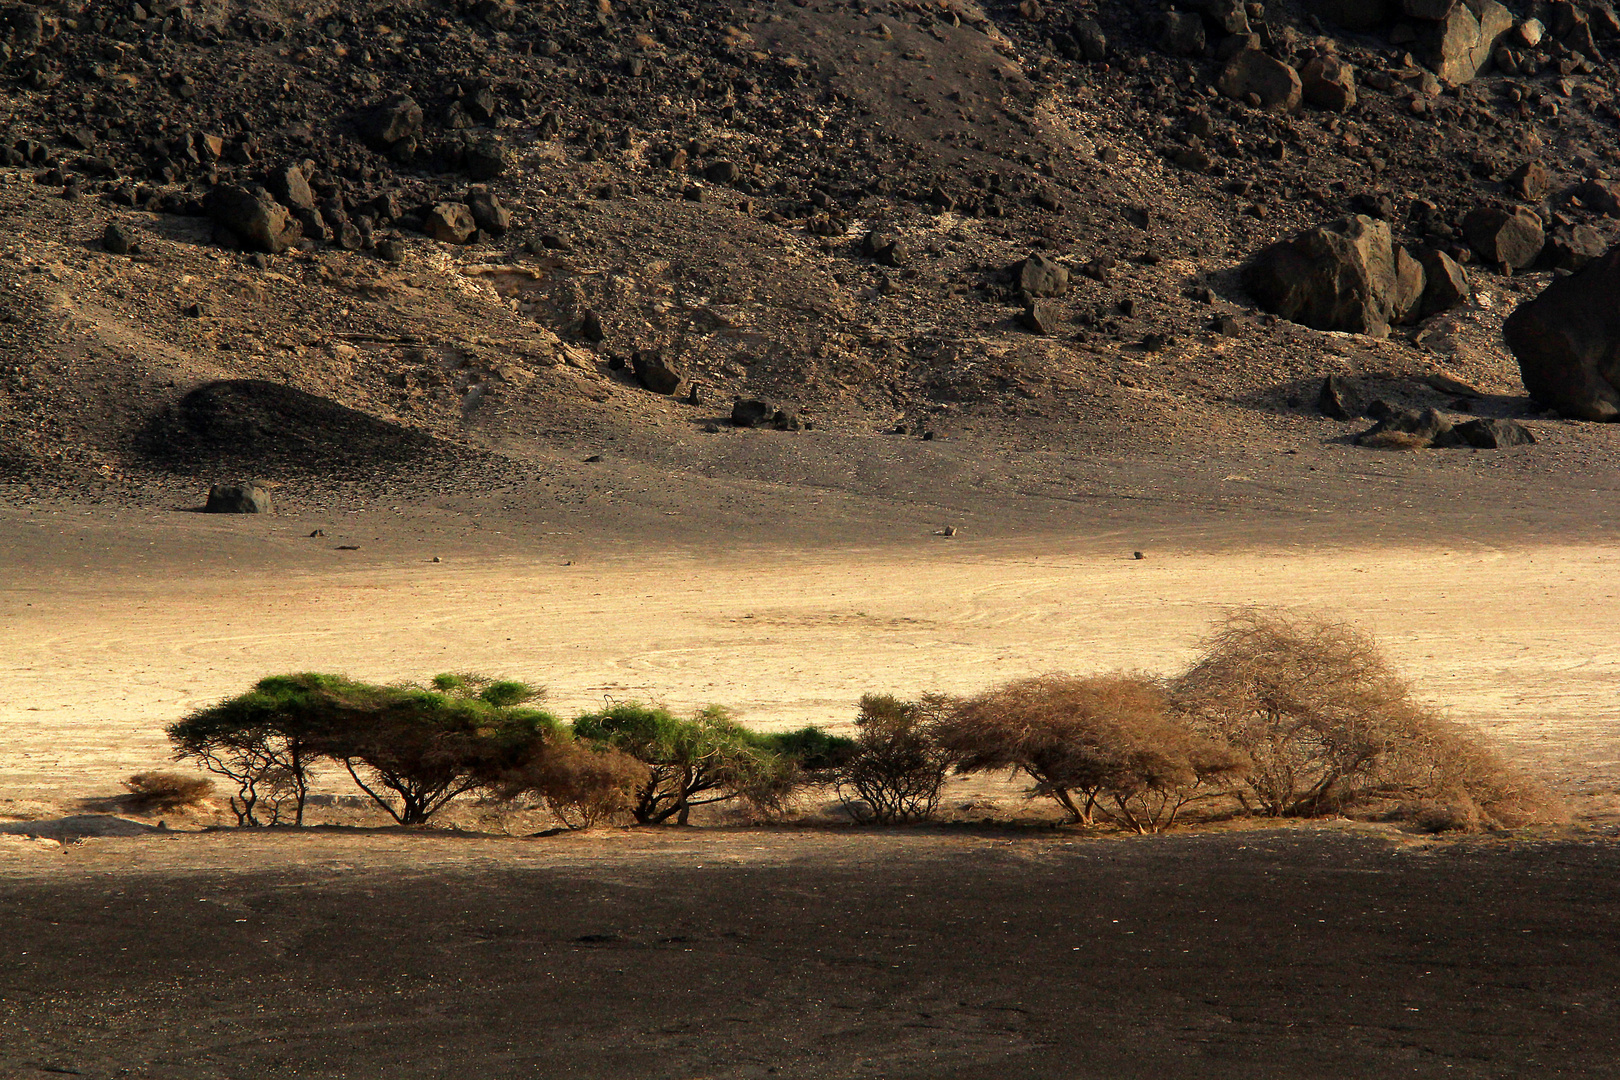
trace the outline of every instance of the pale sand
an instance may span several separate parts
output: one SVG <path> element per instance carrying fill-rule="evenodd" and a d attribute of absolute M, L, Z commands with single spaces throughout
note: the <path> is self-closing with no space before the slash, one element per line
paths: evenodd
<path fill-rule="evenodd" d="M 262 674 L 303 670 L 338 671 L 369 680 L 421 679 L 443 670 L 475 670 L 530 679 L 549 687 L 548 707 L 566 716 L 610 698 L 656 700 L 679 710 L 718 701 L 759 727 L 847 724 L 862 692 L 970 691 L 1007 678 L 1047 671 L 1089 672 L 1122 667 L 1167 671 L 1187 661 L 1202 630 L 1227 606 L 1254 603 L 1315 607 L 1346 615 L 1376 634 L 1426 698 L 1488 731 L 1517 757 L 1538 764 L 1566 791 L 1600 799 L 1620 790 L 1620 608 L 1615 599 L 1619 553 L 1597 546 L 1257 550 L 1098 555 L 1084 544 L 939 541 L 930 545 L 876 550 L 756 551 L 713 557 L 670 551 L 564 559 L 457 555 L 438 565 L 417 557 L 344 569 L 324 549 L 308 558 L 214 561 L 182 573 L 171 565 L 99 571 L 66 555 L 49 570 L 9 574 L 0 586 L 0 796 L 54 798 L 110 793 L 129 772 L 165 762 L 162 727 L 191 708 L 245 690 Z"/>

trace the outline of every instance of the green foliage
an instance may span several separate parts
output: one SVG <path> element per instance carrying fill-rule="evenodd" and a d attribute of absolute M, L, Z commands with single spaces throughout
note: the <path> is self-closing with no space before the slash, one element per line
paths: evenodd
<path fill-rule="evenodd" d="M 952 760 L 934 734 L 941 698 L 926 698 L 921 701 L 904 701 L 893 696 L 868 694 L 861 698 L 853 753 L 837 772 L 837 785 L 840 796 L 858 821 L 889 824 L 932 818 L 937 808 L 941 790 Z"/>
<path fill-rule="evenodd" d="M 488 786 L 524 764 L 559 726 L 553 718 L 538 710 L 494 703 L 483 695 L 495 687 L 494 701 L 512 700 L 517 685 L 451 676 L 435 680 L 435 689 L 367 684 L 336 675 L 308 673 L 265 678 L 248 694 L 188 717 L 168 731 L 180 757 L 193 757 L 243 786 L 234 805 L 246 805 L 249 816 L 263 786 L 275 783 L 278 768 L 301 773 L 299 805 L 310 760 L 323 757 L 342 764 L 362 790 L 401 824 L 421 824 L 456 796 L 480 786 Z M 398 809 L 379 789 L 394 793 L 401 801 Z"/>
<path fill-rule="evenodd" d="M 857 741 L 845 736 L 833 735 L 818 727 L 807 726 L 796 731 L 771 733 L 759 736 L 761 743 L 770 750 L 792 761 L 802 770 L 809 774 L 826 773 L 846 765 L 857 753 Z"/>
<path fill-rule="evenodd" d="M 647 765 L 647 777 L 637 788 L 631 813 L 640 824 L 687 823 L 691 808 L 742 797 L 763 807 L 776 807 L 797 782 L 798 771 L 791 759 L 774 749 L 768 737 L 754 733 L 733 721 L 722 707 L 709 706 L 689 720 L 679 719 L 666 709 L 627 701 L 575 719 L 572 730 L 577 738 L 621 751 Z"/>

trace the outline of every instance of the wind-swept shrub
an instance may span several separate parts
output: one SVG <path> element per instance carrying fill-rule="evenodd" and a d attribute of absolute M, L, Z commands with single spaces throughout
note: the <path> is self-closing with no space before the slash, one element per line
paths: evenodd
<path fill-rule="evenodd" d="M 861 698 L 852 755 L 835 773 L 838 793 L 857 821 L 885 824 L 927 820 L 936 812 L 942 787 L 951 765 L 950 756 L 933 733 L 943 699 L 932 697 L 919 701 L 905 701 L 890 695 L 867 694 Z"/>
<path fill-rule="evenodd" d="M 962 772 L 1007 769 L 1028 775 L 1035 783 L 1030 795 L 1051 798 L 1077 822 L 1090 825 L 1100 816 L 1139 833 L 1158 832 L 1173 826 L 1181 810 L 1192 802 L 1222 793 L 1249 768 L 1247 759 L 1220 740 L 1198 734 L 1172 719 L 1167 698 L 1155 682 L 1139 675 L 1117 674 L 1094 677 L 1051 675 L 1019 680 L 955 703 L 938 727 L 939 737 Z"/>
<path fill-rule="evenodd" d="M 1401 804 L 1461 824 L 1523 823 L 1545 812 L 1550 804 L 1539 786 L 1487 747 L 1479 737 L 1440 718 L 1413 699 L 1409 684 L 1397 675 L 1372 637 L 1350 625 L 1321 616 L 1251 608 L 1231 613 L 1204 639 L 1201 656 L 1172 685 L 1177 708 L 1202 730 L 1220 736 L 1254 760 L 1242 790 L 1245 804 L 1269 816 L 1318 816 L 1381 803 Z"/>
<path fill-rule="evenodd" d="M 508 775 L 497 790 L 507 799 L 526 794 L 540 798 L 561 824 L 570 829 L 583 829 L 610 822 L 630 813 L 640 789 L 648 777 L 648 767 L 637 758 L 610 746 L 592 746 L 571 737 L 550 738 L 544 747 L 528 764 Z"/>
<path fill-rule="evenodd" d="M 204 777 L 172 772 L 154 771 L 134 774 L 123 782 L 133 801 L 145 808 L 172 810 L 198 805 L 207 799 L 214 787 L 213 782 Z"/>
<path fill-rule="evenodd" d="M 741 798 L 765 808 L 777 808 L 799 780 L 793 760 L 773 749 L 769 738 L 750 731 L 731 720 L 723 708 L 710 705 L 688 720 L 678 719 L 669 710 L 628 701 L 576 719 L 572 728 L 577 738 L 620 751 L 641 761 L 648 771 L 634 793 L 630 813 L 639 824 L 688 823 L 691 808 Z"/>

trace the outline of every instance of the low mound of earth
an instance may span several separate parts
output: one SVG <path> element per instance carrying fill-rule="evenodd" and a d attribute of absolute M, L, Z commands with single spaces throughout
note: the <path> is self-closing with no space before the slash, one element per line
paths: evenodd
<path fill-rule="evenodd" d="M 176 469 L 234 468 L 255 470 L 273 475 L 312 471 L 325 478 L 348 480 L 363 470 L 388 470 L 423 463 L 436 448 L 435 440 L 421 432 L 371 416 L 281 384 L 260 380 L 226 380 L 202 385 L 186 394 L 172 411 L 156 416 L 138 446 L 151 461 Z"/>

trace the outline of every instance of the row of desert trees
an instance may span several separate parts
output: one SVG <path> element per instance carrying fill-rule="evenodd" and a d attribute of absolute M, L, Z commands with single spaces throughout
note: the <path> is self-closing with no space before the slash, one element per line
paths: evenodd
<path fill-rule="evenodd" d="M 1171 828 L 1189 806 L 1218 799 L 1240 812 L 1279 818 L 1380 811 L 1412 816 L 1435 828 L 1518 825 L 1536 817 L 1548 805 L 1539 787 L 1465 730 L 1419 704 L 1371 639 L 1345 622 L 1248 609 L 1218 622 L 1189 668 L 1169 679 L 1124 672 L 1090 677 L 1053 675 L 1017 680 L 972 696 L 863 697 L 853 739 L 814 729 L 770 734 L 750 731 L 713 706 L 687 719 L 641 703 L 621 703 L 564 723 L 534 706 L 537 691 L 522 683 L 443 674 L 428 687 L 371 685 L 325 674 L 263 679 L 251 692 L 191 714 L 168 730 L 177 754 L 236 785 L 229 802 L 240 824 L 302 823 L 312 770 L 324 764 L 341 767 L 375 803 L 402 824 L 421 824 L 459 795 L 474 791 L 544 804 L 569 828 L 627 819 L 643 824 L 687 823 L 692 808 L 735 799 L 780 811 L 805 786 L 831 786 L 860 822 L 891 823 L 925 820 L 936 814 L 948 775 L 1003 771 L 1028 777 L 1031 797 L 1051 799 L 1074 823 L 1106 823 L 1144 834 Z"/>

